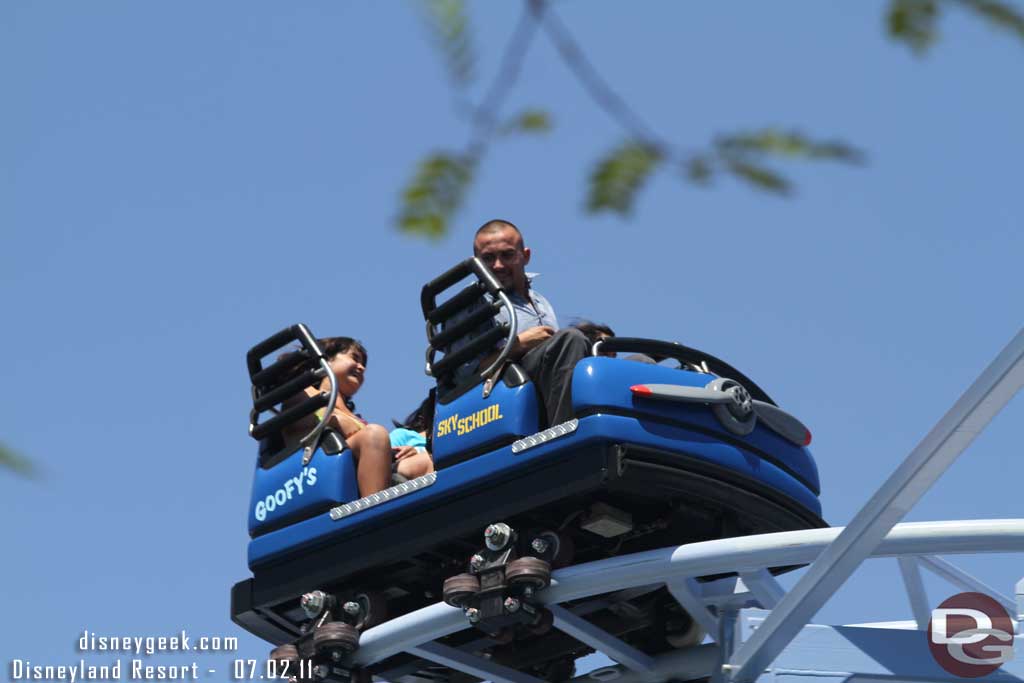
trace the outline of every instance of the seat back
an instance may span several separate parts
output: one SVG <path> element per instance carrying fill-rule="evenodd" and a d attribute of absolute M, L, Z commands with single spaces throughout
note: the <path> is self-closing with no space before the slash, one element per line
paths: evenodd
<path fill-rule="evenodd" d="M 352 458 L 341 435 L 326 429 L 327 413 L 317 418 L 316 411 L 333 403 L 337 396 L 337 385 L 326 358 L 309 329 L 302 323 L 284 329 L 252 347 L 246 357 L 252 388 L 253 405 L 250 415 L 249 433 L 259 444 L 259 454 L 253 484 L 248 525 L 250 534 L 254 537 L 357 498 L 358 490 Z M 303 389 L 319 386 L 325 378 L 329 380 L 332 390 L 307 396 Z M 280 354 L 291 343 L 298 343 L 299 349 Z M 264 358 L 278 356 L 266 365 Z"/>
<path fill-rule="evenodd" d="M 534 388 L 521 368 L 505 361 L 515 340 L 516 314 L 502 286 L 483 262 L 475 257 L 460 263 L 424 286 L 421 293 L 421 305 L 427 329 L 426 373 L 437 380 L 437 399 L 431 451 L 437 468 L 449 465 L 538 431 L 538 403 Z M 484 368 L 479 361 L 489 356 L 493 358 Z M 505 321 L 496 320 L 503 308 Z M 468 279 L 470 284 L 456 287 Z"/>

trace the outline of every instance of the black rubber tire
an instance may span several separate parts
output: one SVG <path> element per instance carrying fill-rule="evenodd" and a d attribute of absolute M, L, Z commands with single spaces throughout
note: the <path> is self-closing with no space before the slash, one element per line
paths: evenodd
<path fill-rule="evenodd" d="M 463 573 L 447 578 L 443 585 L 443 601 L 447 604 L 456 607 L 464 607 L 468 602 L 480 589 L 479 579 L 473 574 Z"/>
<path fill-rule="evenodd" d="M 353 600 L 359 604 L 361 609 L 359 617 L 355 624 L 357 630 L 362 632 L 380 624 L 387 620 L 387 600 L 382 593 L 375 591 L 364 591 L 354 596 Z"/>
<path fill-rule="evenodd" d="M 533 557 L 523 557 L 510 561 L 505 568 L 505 574 L 507 585 L 523 588 L 529 586 L 537 590 L 542 590 L 550 584 L 551 572 L 551 566 L 547 561 Z"/>
<path fill-rule="evenodd" d="M 297 663 L 300 659 L 300 655 L 297 647 L 292 644 L 283 644 L 270 651 L 269 659 L 275 661 L 286 661 L 293 665 Z"/>
<path fill-rule="evenodd" d="M 324 624 L 315 630 L 313 636 L 313 646 L 317 654 L 321 654 L 336 650 L 340 650 L 346 653 L 350 653 L 356 650 L 359 644 L 359 632 L 352 626 L 344 622 L 336 621 Z"/>

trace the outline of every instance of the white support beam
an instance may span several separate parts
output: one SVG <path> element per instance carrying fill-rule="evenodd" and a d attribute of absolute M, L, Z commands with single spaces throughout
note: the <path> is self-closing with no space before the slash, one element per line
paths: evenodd
<path fill-rule="evenodd" d="M 554 616 L 554 627 L 590 646 L 633 671 L 650 672 L 654 670 L 654 662 L 653 658 L 577 615 L 558 605 L 547 606 Z"/>
<path fill-rule="evenodd" d="M 494 683 L 544 683 L 540 679 L 460 650 L 435 642 L 431 642 L 409 649 L 408 653 Z"/>
<path fill-rule="evenodd" d="M 1024 328 L 1017 334 L 862 508 L 847 527 L 813 564 L 749 640 L 738 649 L 726 667 L 731 678 L 738 683 L 753 682 L 866 558 L 870 556 L 888 532 L 906 514 L 1024 384 Z"/>
<path fill-rule="evenodd" d="M 901 556 L 897 560 L 915 621 L 919 630 L 926 632 L 930 618 L 930 610 L 926 591 L 921 574 L 918 559 L 912 556 Z"/>
<path fill-rule="evenodd" d="M 924 567 L 958 587 L 966 591 L 980 592 L 991 597 L 1001 604 L 1010 615 L 1016 616 L 1017 606 L 1015 600 L 1004 595 L 970 574 L 964 571 L 945 559 L 932 556 L 921 556 L 920 561 Z"/>
<path fill-rule="evenodd" d="M 676 600 L 690 615 L 713 639 L 717 638 L 719 627 L 717 618 L 711 614 L 701 597 L 701 587 L 695 580 L 689 577 L 680 577 L 666 583 L 669 592 Z"/>
<path fill-rule="evenodd" d="M 748 589 L 758 601 L 763 609 L 773 609 L 782 599 L 785 595 L 785 591 L 775 578 L 767 569 L 762 569 L 741 571 L 740 576 Z"/>

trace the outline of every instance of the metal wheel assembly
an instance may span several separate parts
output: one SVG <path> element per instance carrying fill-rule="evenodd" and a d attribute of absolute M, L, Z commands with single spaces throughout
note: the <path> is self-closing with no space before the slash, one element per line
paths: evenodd
<path fill-rule="evenodd" d="M 480 589 L 480 582 L 477 576 L 466 573 L 462 573 L 446 579 L 443 585 L 443 599 L 446 604 L 456 607 L 464 607 L 468 602 Z"/>
<path fill-rule="evenodd" d="M 533 557 L 524 557 L 510 561 L 505 570 L 505 577 L 508 584 L 514 586 L 525 588 L 531 588 L 536 591 L 544 589 L 550 584 L 551 572 L 551 566 L 547 561 Z"/>
<path fill-rule="evenodd" d="M 351 625 L 344 622 L 336 621 L 323 624 L 314 631 L 313 638 L 314 650 L 319 654 L 327 653 L 333 650 L 339 650 L 346 653 L 351 653 L 359 647 L 359 632 Z"/>

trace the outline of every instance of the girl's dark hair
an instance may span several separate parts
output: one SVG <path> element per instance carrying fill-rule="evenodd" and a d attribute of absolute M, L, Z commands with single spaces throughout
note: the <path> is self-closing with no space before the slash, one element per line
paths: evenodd
<path fill-rule="evenodd" d="M 433 426 L 435 410 L 436 389 L 432 388 L 421 404 L 402 421 L 392 420 L 396 427 L 403 427 L 418 432 L 426 432 L 430 435 Z"/>
<path fill-rule="evenodd" d="M 583 333 L 592 344 L 599 340 L 599 335 L 606 335 L 611 337 L 615 337 L 615 332 L 607 325 L 586 320 L 578 320 L 571 325 Z"/>
<path fill-rule="evenodd" d="M 336 355 L 354 349 L 362 354 L 364 365 L 368 362 L 368 353 L 360 341 L 350 337 L 329 337 L 316 339 L 317 344 L 328 359 L 332 358 Z M 289 365 L 292 372 L 297 371 L 299 367 L 308 362 L 309 356 L 301 349 L 283 354 L 278 357 L 278 361 L 283 361 Z M 355 405 L 351 398 L 343 397 L 345 404 L 351 412 L 355 412 Z"/>
<path fill-rule="evenodd" d="M 341 336 L 342 337 L 330 337 L 317 339 L 317 343 L 328 359 L 332 358 L 336 355 L 353 349 L 361 353 L 363 357 L 364 364 L 368 363 L 368 354 L 362 343 L 354 338 Z"/>

